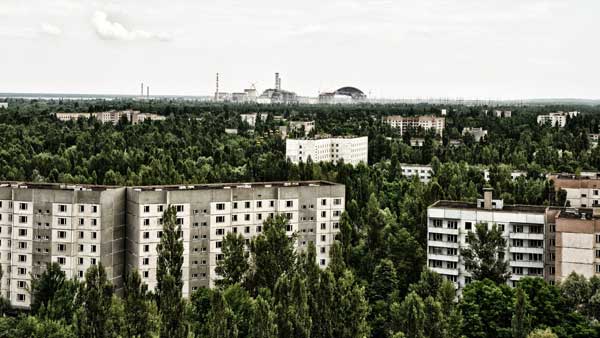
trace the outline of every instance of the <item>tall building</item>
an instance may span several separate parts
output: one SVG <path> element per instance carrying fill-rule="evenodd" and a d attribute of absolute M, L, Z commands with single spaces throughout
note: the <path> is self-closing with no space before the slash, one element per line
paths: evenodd
<path fill-rule="evenodd" d="M 342 160 L 348 164 L 357 165 L 361 162 L 368 163 L 368 136 L 362 137 L 330 137 L 310 139 L 286 139 L 286 157 L 296 164 L 307 161 L 309 156 L 313 162 L 337 162 Z"/>
<path fill-rule="evenodd" d="M 213 286 L 215 280 L 219 278 L 215 271 L 218 261 L 223 258 L 221 247 L 225 235 L 230 232 L 242 234 L 248 241 L 262 232 L 263 222 L 268 218 L 281 213 L 289 220 L 288 235 L 299 234 L 296 247 L 301 250 L 305 249 L 309 242 L 314 242 L 317 250 L 318 264 L 322 267 L 327 266 L 329 258 L 329 249 L 339 231 L 340 214 L 344 211 L 345 186 L 322 181 L 293 183 L 285 182 L 230 185 L 225 184 L 186 186 L 137 187 L 128 190 L 128 230 L 127 234 L 128 246 L 127 261 L 130 268 L 139 270 L 143 280 L 152 289 L 156 286 L 157 248 L 162 231 L 161 217 L 167 205 L 175 205 L 177 212 L 177 221 L 182 227 L 184 247 L 183 278 L 184 283 L 183 294 L 187 296 L 199 287 Z"/>
<path fill-rule="evenodd" d="M 0 102 L 0 109 L 7 109 L 8 107 L 8 102 Z"/>
<path fill-rule="evenodd" d="M 462 135 L 464 136 L 467 134 L 471 134 L 476 142 L 480 142 L 481 138 L 487 137 L 488 131 L 480 127 L 479 128 L 473 127 L 464 127 L 462 131 Z"/>
<path fill-rule="evenodd" d="M 559 112 L 551 113 L 544 115 L 537 115 L 537 123 L 541 125 L 548 123 L 552 126 L 557 126 L 561 128 L 565 127 L 567 120 L 567 118 L 571 118 L 575 117 L 579 115 L 579 111 L 565 112 Z"/>
<path fill-rule="evenodd" d="M 415 116 L 405 117 L 396 115 L 394 116 L 388 116 L 383 118 L 383 122 L 389 125 L 393 128 L 397 128 L 400 130 L 400 134 L 402 135 L 409 130 L 415 130 L 421 128 L 425 130 L 433 129 L 436 134 L 442 135 L 445 127 L 445 117 L 437 117 L 433 115 L 423 116 Z"/>
<path fill-rule="evenodd" d="M 1 292 L 15 308 L 28 308 L 31 302 L 29 290 L 32 278 L 42 273 L 46 267 L 46 263 L 58 262 L 68 278 L 84 278 L 84 274 L 88 267 L 101 262 L 106 268 L 109 280 L 119 289 L 124 271 L 125 235 L 125 188 L 116 187 L 45 184 L 3 183 L 0 186 L 0 263 L 4 272 L 1 282 Z"/>
<path fill-rule="evenodd" d="M 103 123 L 108 123 L 117 124 L 122 118 L 126 118 L 130 123 L 135 124 L 140 123 L 146 120 L 164 120 L 167 118 L 161 115 L 145 113 L 140 113 L 139 111 L 129 110 L 118 111 L 114 110 L 92 113 L 56 113 L 57 119 L 63 121 L 74 121 L 83 118 L 91 118 L 93 117 Z"/>
<path fill-rule="evenodd" d="M 84 279 L 87 268 L 100 262 L 105 267 L 110 281 L 119 289 L 124 274 L 134 269 L 139 271 L 143 281 L 152 289 L 156 288 L 157 249 L 162 233 L 162 216 L 169 204 L 177 209 L 177 222 L 181 225 L 184 246 L 183 277 L 184 284 L 183 293 L 186 297 L 199 287 L 212 287 L 219 276 L 214 272 L 218 261 L 223 258 L 221 247 L 225 235 L 230 232 L 242 234 L 248 241 L 263 231 L 263 221 L 280 213 L 289 220 L 287 235 L 297 234 L 296 250 L 304 250 L 312 241 L 317 250 L 317 263 L 324 268 L 329 264 L 329 250 L 340 229 L 340 220 L 345 204 L 345 186 L 324 181 L 276 182 L 268 183 L 135 187 L 117 187 L 50 184 L 0 183 L 0 263 L 4 272 L 0 285 L 0 291 L 16 308 L 28 308 L 31 303 L 31 279 L 46 270 L 46 263 L 58 262 L 68 278 Z"/>
<path fill-rule="evenodd" d="M 600 179 L 595 175 L 591 177 L 587 176 L 578 176 L 570 174 L 554 174 L 547 177 L 553 181 L 556 191 L 563 190 L 566 192 L 566 199 L 568 206 L 576 208 L 600 207 Z"/>
<path fill-rule="evenodd" d="M 476 224 L 483 223 L 490 227 L 495 224 L 502 232 L 507 244 L 506 252 L 500 254 L 509 262 L 511 276 L 508 284 L 514 285 L 523 277 L 527 276 L 544 277 L 544 248 L 547 206 L 504 205 L 503 201 L 492 199 L 492 190 L 486 190 L 483 198 L 474 203 L 470 203 L 451 201 L 439 201 L 428 208 L 428 221 L 427 226 L 428 238 L 427 247 L 428 267 L 456 283 L 460 290 L 471 281 L 471 275 L 465 268 L 463 259 L 461 255 L 461 249 L 467 247 L 467 233 L 474 231 Z"/>

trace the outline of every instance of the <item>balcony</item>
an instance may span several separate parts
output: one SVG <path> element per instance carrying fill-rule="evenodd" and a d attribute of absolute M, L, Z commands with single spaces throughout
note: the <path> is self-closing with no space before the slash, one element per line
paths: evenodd
<path fill-rule="evenodd" d="M 430 267 L 431 270 L 439 274 L 448 275 L 458 276 L 459 274 L 459 273 L 458 269 L 454 269 L 440 268 Z"/>
<path fill-rule="evenodd" d="M 459 256 L 454 256 L 439 254 L 428 254 L 427 257 L 428 259 L 433 260 L 447 261 L 454 262 L 458 262 L 459 260 Z"/>
<path fill-rule="evenodd" d="M 509 234 L 509 238 L 512 239 L 534 240 L 544 240 L 544 234 L 542 233 L 523 233 L 525 232 L 518 233 L 512 232 L 510 233 Z"/>
<path fill-rule="evenodd" d="M 519 260 L 511 260 L 510 262 L 510 266 L 513 267 L 521 267 L 530 268 L 528 267 L 535 268 L 544 268 L 544 264 L 543 261 L 539 261 Z"/>
<path fill-rule="evenodd" d="M 431 246 L 441 247 L 448 248 L 454 248 L 458 249 L 460 244 L 452 242 L 440 241 L 428 240 L 428 245 Z"/>
<path fill-rule="evenodd" d="M 437 233 L 446 234 L 457 235 L 459 234 L 459 230 L 457 229 L 452 229 L 444 227 L 437 227 L 429 226 L 428 229 L 428 233 Z"/>
<path fill-rule="evenodd" d="M 539 254 L 543 254 L 544 252 L 544 248 L 542 247 L 510 247 L 509 252 L 512 253 L 526 253 L 526 254 L 530 253 Z"/>

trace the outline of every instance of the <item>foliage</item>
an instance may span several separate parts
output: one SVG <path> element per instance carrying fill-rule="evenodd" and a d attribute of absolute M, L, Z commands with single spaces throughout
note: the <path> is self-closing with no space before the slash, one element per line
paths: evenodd
<path fill-rule="evenodd" d="M 475 232 L 468 232 L 466 240 L 470 247 L 461 248 L 461 254 L 465 262 L 465 267 L 472 275 L 473 279 L 478 280 L 488 279 L 497 283 L 505 283 L 510 276 L 508 269 L 508 262 L 504 260 L 503 256 L 506 249 L 506 241 L 495 223 L 488 230 L 488 225 L 480 223 L 475 226 Z"/>

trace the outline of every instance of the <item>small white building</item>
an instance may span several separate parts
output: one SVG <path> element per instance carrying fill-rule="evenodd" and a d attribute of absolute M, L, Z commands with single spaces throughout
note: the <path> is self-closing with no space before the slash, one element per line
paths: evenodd
<path fill-rule="evenodd" d="M 537 124 L 543 125 L 549 122 L 552 127 L 557 126 L 561 128 L 565 127 L 568 118 L 573 118 L 579 115 L 579 111 L 565 112 L 560 111 L 560 112 L 551 113 L 544 115 L 537 115 Z"/>
<path fill-rule="evenodd" d="M 8 107 L 8 102 L 0 102 L 0 109 L 7 109 Z"/>
<path fill-rule="evenodd" d="M 302 130 L 303 127 L 305 136 L 309 134 L 315 127 L 315 122 L 314 120 L 312 121 L 290 121 L 289 123 L 290 131 Z"/>
<path fill-rule="evenodd" d="M 519 177 L 523 176 L 527 177 L 527 172 L 518 170 L 514 170 L 510 173 L 512 181 L 513 180 L 515 180 Z M 490 179 L 490 173 L 489 169 L 484 169 L 483 174 L 484 172 L 484 178 L 487 183 Z"/>
<path fill-rule="evenodd" d="M 442 135 L 445 127 L 445 117 L 437 117 L 433 115 L 423 116 L 414 116 L 406 117 L 396 115 L 392 116 L 388 116 L 383 118 L 383 122 L 393 128 L 399 128 L 401 136 L 402 134 L 411 129 L 416 129 L 421 128 L 425 130 L 433 129 L 437 135 Z"/>
<path fill-rule="evenodd" d="M 433 174 L 433 170 L 431 165 L 410 164 L 401 164 L 402 173 L 405 177 L 409 178 L 418 177 L 419 181 L 424 183 L 428 183 L 431 179 Z"/>
<path fill-rule="evenodd" d="M 462 135 L 464 136 L 467 134 L 472 134 L 476 142 L 480 142 L 481 138 L 487 137 L 488 131 L 480 127 L 479 128 L 473 127 L 464 127 L 462 131 Z"/>
<path fill-rule="evenodd" d="M 410 141 L 410 146 L 413 147 L 422 147 L 424 144 L 425 143 L 425 139 L 423 138 L 411 138 Z"/>
<path fill-rule="evenodd" d="M 337 162 L 341 160 L 348 164 L 356 165 L 361 162 L 368 163 L 368 136 L 362 137 L 338 137 L 307 139 L 286 139 L 286 157 L 296 164 L 307 161 L 309 156 L 313 162 Z"/>
<path fill-rule="evenodd" d="M 251 127 L 255 127 L 257 121 L 257 117 L 261 116 L 260 117 L 261 121 L 266 121 L 268 115 L 269 114 L 265 113 L 256 114 L 258 113 L 253 113 L 251 114 L 240 114 L 242 121 L 247 122 Z"/>

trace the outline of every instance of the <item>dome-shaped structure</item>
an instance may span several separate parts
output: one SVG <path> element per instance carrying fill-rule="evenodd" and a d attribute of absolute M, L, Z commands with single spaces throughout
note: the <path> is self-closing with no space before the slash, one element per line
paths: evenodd
<path fill-rule="evenodd" d="M 366 98 L 366 95 L 360 90 L 354 87 L 342 87 L 334 92 L 335 95 L 343 95 L 352 97 L 352 99 L 357 100 L 362 100 Z"/>

